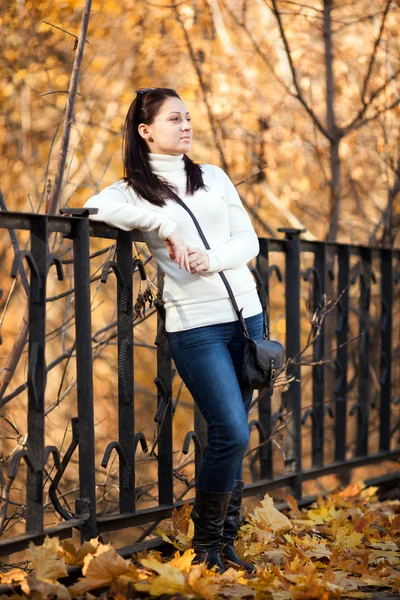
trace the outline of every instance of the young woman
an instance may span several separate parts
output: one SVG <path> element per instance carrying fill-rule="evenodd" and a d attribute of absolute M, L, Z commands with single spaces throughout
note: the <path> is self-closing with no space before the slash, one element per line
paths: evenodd
<path fill-rule="evenodd" d="M 171 354 L 179 374 L 192 395 L 208 425 L 208 443 L 197 484 L 196 496 L 192 512 L 194 527 L 193 545 L 197 561 L 206 560 L 209 567 L 217 565 L 217 570 L 225 571 L 220 555 L 250 570 L 254 567 L 240 560 L 232 548 L 237 533 L 243 488 L 242 460 L 248 444 L 248 416 L 253 391 L 245 387 L 241 380 L 244 338 L 238 319 L 218 271 L 224 271 L 243 315 L 251 338 L 261 339 L 263 334 L 263 316 L 255 282 L 246 264 L 259 253 L 258 239 L 234 186 L 223 170 L 210 164 L 197 165 L 187 155 L 192 143 L 192 127 L 189 112 L 175 90 L 167 88 L 150 88 L 139 90 L 127 114 L 123 140 L 125 177 L 89 199 L 84 206 L 98 208 L 98 213 L 90 218 L 125 230 L 140 229 L 153 256 L 165 274 L 163 296 L 166 312 L 166 331 Z M 190 214 L 175 200 L 179 198 L 186 203 L 198 220 L 211 249 L 206 251 Z"/>

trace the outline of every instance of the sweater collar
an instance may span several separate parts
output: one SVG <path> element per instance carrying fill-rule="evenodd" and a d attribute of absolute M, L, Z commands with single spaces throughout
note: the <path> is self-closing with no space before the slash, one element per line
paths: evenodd
<path fill-rule="evenodd" d="M 183 154 L 177 155 L 179 156 L 173 155 L 161 154 L 149 153 L 149 160 L 152 171 L 156 173 L 167 173 L 184 174 L 185 168 L 183 158 Z"/>

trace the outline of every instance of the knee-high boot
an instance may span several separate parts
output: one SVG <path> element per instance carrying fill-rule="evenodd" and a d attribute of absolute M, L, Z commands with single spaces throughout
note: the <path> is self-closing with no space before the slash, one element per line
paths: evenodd
<path fill-rule="evenodd" d="M 197 490 L 194 504 L 191 515 L 194 525 L 194 534 L 192 543 L 195 553 L 195 558 L 194 563 L 206 561 L 208 568 L 212 568 L 216 564 L 219 572 L 223 572 L 226 570 L 221 560 L 220 553 L 223 543 L 224 524 L 227 512 L 231 492 L 224 493 Z"/>
<path fill-rule="evenodd" d="M 253 572 L 255 567 L 239 558 L 233 547 L 234 541 L 237 535 L 239 527 L 240 513 L 242 502 L 244 482 L 240 480 L 235 480 L 228 507 L 227 514 L 224 525 L 223 536 L 223 541 L 222 556 L 228 560 L 244 568 L 249 572 Z"/>

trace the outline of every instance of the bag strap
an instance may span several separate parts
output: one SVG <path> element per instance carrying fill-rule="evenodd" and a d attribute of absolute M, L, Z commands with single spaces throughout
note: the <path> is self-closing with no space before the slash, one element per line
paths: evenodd
<path fill-rule="evenodd" d="M 235 311 L 238 316 L 239 321 L 241 325 L 243 333 L 245 337 L 249 338 L 249 334 L 246 325 L 242 312 L 243 312 L 243 308 L 239 309 L 234 295 L 230 285 L 223 271 L 220 271 L 219 274 L 223 281 L 227 290 Z M 183 201 L 179 198 L 179 202 L 184 209 L 189 213 L 207 250 L 211 249 L 205 236 L 197 219 L 193 213 Z M 264 312 L 264 330 L 266 333 L 266 320 Z"/>

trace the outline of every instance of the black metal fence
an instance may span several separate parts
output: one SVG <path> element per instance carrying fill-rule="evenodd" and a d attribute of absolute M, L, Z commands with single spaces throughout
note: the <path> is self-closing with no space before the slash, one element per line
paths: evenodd
<path fill-rule="evenodd" d="M 87 213 L 78 210 L 71 216 L 51 216 L 17 213 L 0 213 L 0 228 L 30 231 L 30 249 L 16 252 L 11 272 L 16 278 L 25 258 L 30 268 L 29 317 L 27 445 L 14 454 L 3 477 L 4 487 L 12 485 L 22 461 L 27 464 L 26 505 L 26 533 L 0 540 L 0 555 L 10 554 L 26 547 L 30 540 L 40 542 L 46 534 L 69 538 L 76 527 L 87 540 L 104 532 L 161 520 L 170 516 L 174 507 L 182 505 L 182 501 L 174 502 L 172 385 L 174 373 L 163 327 L 163 308 L 156 298 L 157 318 L 157 415 L 158 506 L 139 510 L 135 509 L 135 452 L 139 443 L 146 449 L 143 433 L 135 433 L 133 327 L 133 273 L 143 274 L 143 264 L 132 256 L 132 240 L 141 240 L 140 232 L 123 232 L 98 223 L 89 223 Z M 400 455 L 398 414 L 400 379 L 398 336 L 400 264 L 400 250 L 304 241 L 299 230 L 283 229 L 284 239 L 260 239 L 261 249 L 253 271 L 261 290 L 270 298 L 270 318 L 284 305 L 283 323 L 288 365 L 286 375 L 291 382 L 281 394 L 278 390 L 273 397 L 263 392 L 258 397 L 258 418 L 252 420 L 248 427 L 257 430 L 260 439 L 250 465 L 254 481 L 246 486 L 245 495 L 255 495 L 289 485 L 297 498 L 301 498 L 303 481 L 383 460 L 397 460 Z M 112 270 L 117 279 L 118 376 L 118 440 L 108 443 L 101 465 L 106 465 L 114 449 L 119 456 L 119 513 L 96 516 L 95 446 L 90 277 L 90 236 L 116 240 L 116 260 L 106 262 L 102 271 L 102 282 Z M 49 235 L 56 232 L 72 239 L 73 251 L 77 396 L 77 416 L 72 419 L 72 442 L 62 458 L 56 446 L 45 446 L 45 393 L 48 368 L 45 361 L 46 329 L 46 278 L 51 265 L 55 265 L 60 280 L 63 276 L 63 258 L 49 251 Z M 62 506 L 57 495 L 58 485 L 75 450 L 79 452 L 79 498 L 72 513 Z M 43 530 L 44 468 L 51 455 L 57 472 L 48 490 L 51 502 L 61 518 L 59 525 Z M 199 415 L 195 414 L 195 427 L 185 438 L 186 451 L 192 439 L 195 444 L 197 469 L 207 435 Z M 273 449 L 273 434 L 281 420 L 285 422 L 284 470 L 278 474 Z M 305 284 L 310 295 L 311 334 L 315 339 L 304 352 L 304 317 L 301 306 L 301 289 Z M 304 468 L 302 444 L 305 430 L 310 433 L 310 467 Z M 312 375 L 308 385 L 310 401 L 302 400 L 302 377 L 305 368 Z M 355 426 L 355 445 L 352 449 L 348 439 L 349 423 Z M 349 337 L 350 319 L 359 325 L 354 341 Z M 372 421 L 377 428 L 373 450 L 369 439 Z M 371 306 L 371 287 L 377 288 L 378 301 Z M 355 289 L 356 304 L 350 311 L 350 292 Z M 349 346 L 358 346 L 349 365 Z M 12 398 L 13 392 L 0 400 L 0 408 Z"/>

